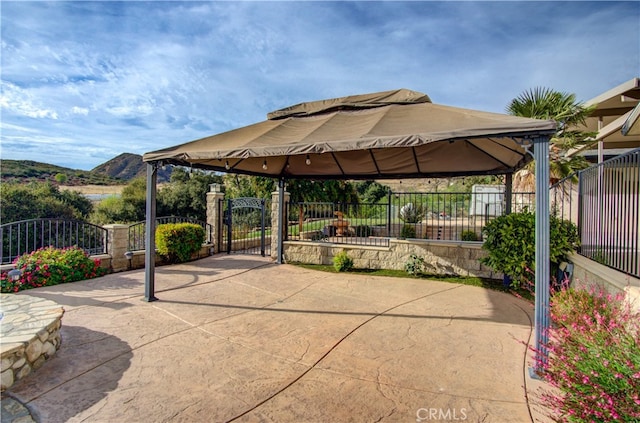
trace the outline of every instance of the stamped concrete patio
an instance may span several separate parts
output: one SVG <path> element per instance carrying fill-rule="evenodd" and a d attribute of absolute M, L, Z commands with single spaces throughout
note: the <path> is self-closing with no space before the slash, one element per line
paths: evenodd
<path fill-rule="evenodd" d="M 393 422 L 439 421 L 526 422 L 542 420 L 531 399 L 535 382 L 528 377 L 529 360 L 525 344 L 531 340 L 533 305 L 509 295 L 481 288 L 441 282 L 318 272 L 289 265 L 277 265 L 261 257 L 219 255 L 186 264 L 161 267 L 156 272 L 156 303 L 142 302 L 144 271 L 130 271 L 83 282 L 31 290 L 20 294 L 52 299 L 66 309 L 62 324 L 62 348 L 42 368 L 17 383 L 6 393 L 26 405 L 37 422 L 87 421 L 92 422 Z"/>

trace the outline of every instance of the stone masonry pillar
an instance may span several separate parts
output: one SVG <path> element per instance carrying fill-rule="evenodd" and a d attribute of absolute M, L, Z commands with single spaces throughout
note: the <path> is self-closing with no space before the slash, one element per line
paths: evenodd
<path fill-rule="evenodd" d="M 108 232 L 108 237 L 109 241 L 107 245 L 107 254 L 111 256 L 111 267 L 113 272 L 127 270 L 129 266 L 129 261 L 124 255 L 128 250 L 129 225 L 117 224 L 104 225 L 104 227 Z"/>
<path fill-rule="evenodd" d="M 212 238 L 210 241 L 213 246 L 213 252 L 218 254 L 221 250 L 220 242 L 223 229 L 223 208 L 221 203 L 224 199 L 224 193 L 220 184 L 210 184 L 210 190 L 206 195 L 207 208 L 206 213 L 206 222 L 212 226 Z"/>
<path fill-rule="evenodd" d="M 280 230 L 284 239 L 287 222 L 287 217 L 284 215 L 282 220 L 284 223 L 282 228 L 278 228 L 278 216 L 280 212 L 279 207 L 279 195 L 278 191 L 272 192 L 271 220 L 271 256 L 273 259 L 277 259 L 278 249 L 278 231 Z M 290 193 L 285 191 L 284 192 L 284 198 L 285 210 L 290 200 Z M 281 212 L 284 213 L 284 210 Z"/>

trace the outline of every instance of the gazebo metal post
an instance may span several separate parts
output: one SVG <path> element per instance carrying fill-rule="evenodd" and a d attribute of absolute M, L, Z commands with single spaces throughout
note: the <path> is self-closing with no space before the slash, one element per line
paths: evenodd
<path fill-rule="evenodd" d="M 513 173 L 509 173 L 505 175 L 505 214 L 512 214 L 512 206 L 513 184 Z"/>
<path fill-rule="evenodd" d="M 284 226 L 283 228 L 284 220 L 285 207 L 284 202 L 284 193 L 285 179 L 281 177 L 278 182 L 278 223 L 277 246 L 277 264 L 283 264 L 283 248 Z"/>
<path fill-rule="evenodd" d="M 156 301 L 155 292 L 155 231 L 156 209 L 156 189 L 158 162 L 148 162 L 147 167 L 146 207 L 145 249 L 145 301 L 149 302 Z"/>
<path fill-rule="evenodd" d="M 539 137 L 534 140 L 534 151 L 536 182 L 536 211 L 535 234 L 535 346 L 536 350 L 535 365 L 530 374 L 534 377 L 539 374 L 548 358 L 547 344 L 548 340 L 548 331 L 550 324 L 550 309 L 549 305 L 550 293 L 550 249 L 549 245 L 550 231 L 549 200 L 549 137 Z"/>

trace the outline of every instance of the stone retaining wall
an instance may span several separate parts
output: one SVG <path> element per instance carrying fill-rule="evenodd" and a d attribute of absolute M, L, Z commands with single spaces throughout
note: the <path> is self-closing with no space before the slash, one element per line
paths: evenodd
<path fill-rule="evenodd" d="M 4 391 L 16 382 L 42 366 L 59 348 L 61 344 L 60 327 L 64 311 L 61 306 L 49 300 L 24 295 L 8 294 L 1 294 L 2 304 L 2 323 L 0 344 L 1 356 L 1 385 L 0 390 Z"/>
<path fill-rule="evenodd" d="M 412 254 L 423 257 L 425 261 L 425 271 L 434 274 L 449 275 L 472 276 L 498 279 L 502 279 L 502 273 L 498 273 L 480 263 L 479 259 L 487 255 L 480 242 L 445 241 L 423 240 L 397 240 L 391 239 L 388 247 L 379 247 L 318 242 L 288 241 L 284 243 L 284 251 L 285 261 L 315 264 L 332 265 L 333 257 L 342 251 L 346 251 L 349 257 L 354 260 L 354 267 L 369 269 L 379 269 L 402 270 Z"/>

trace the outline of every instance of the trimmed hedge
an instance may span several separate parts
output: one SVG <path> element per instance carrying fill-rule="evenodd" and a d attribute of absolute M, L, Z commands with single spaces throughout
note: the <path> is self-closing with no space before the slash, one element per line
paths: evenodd
<path fill-rule="evenodd" d="M 199 225 L 191 223 L 170 223 L 159 225 L 156 229 L 156 248 L 159 255 L 169 263 L 179 263 L 189 261 L 194 253 L 198 252 L 205 240 L 205 230 Z"/>

